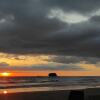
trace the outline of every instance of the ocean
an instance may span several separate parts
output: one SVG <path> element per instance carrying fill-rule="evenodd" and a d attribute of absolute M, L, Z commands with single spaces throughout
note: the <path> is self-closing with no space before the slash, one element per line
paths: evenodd
<path fill-rule="evenodd" d="M 38 91 L 44 91 L 65 90 L 81 89 L 82 89 L 94 87 L 100 87 L 100 77 L 98 76 L 99 77 L 95 76 L 89 76 L 85 77 L 51 77 L 53 78 L 45 77 L 0 77 L 0 93 L 4 93 L 5 91 L 10 93 L 15 92 L 22 92 L 35 91 L 33 92 Z"/>

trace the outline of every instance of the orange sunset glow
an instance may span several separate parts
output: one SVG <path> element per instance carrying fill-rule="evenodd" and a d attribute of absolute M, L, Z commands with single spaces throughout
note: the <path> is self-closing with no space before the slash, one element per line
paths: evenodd
<path fill-rule="evenodd" d="M 57 73 L 58 76 L 94 76 L 92 75 L 96 76 L 100 76 L 100 70 L 96 71 L 32 71 L 22 72 L 18 71 L 14 72 L 11 71 L 10 73 L 4 73 L 6 72 L 2 73 L 1 74 L 2 77 L 15 76 L 48 76 L 49 73 Z"/>
<path fill-rule="evenodd" d="M 11 73 L 7 72 L 3 72 L 2 71 L 1 76 L 8 77 L 6 76 L 11 76 Z"/>
<path fill-rule="evenodd" d="M 53 70 L 45 69 L 47 70 L 36 69 L 38 70 L 34 69 L 38 66 L 36 65 L 40 66 L 42 65 L 41 69 L 42 68 L 44 67 L 44 66 L 48 68 L 48 66 L 51 66 L 52 69 L 53 65 L 55 67 L 56 65 L 59 69 L 60 66 L 59 65 L 63 66 L 61 67 L 66 66 L 67 68 L 67 64 L 63 64 L 54 62 L 51 62 L 47 61 L 51 58 L 50 57 L 49 55 L 37 55 L 39 56 L 35 55 L 15 55 L 3 53 L 0 53 L 0 68 L 1 66 L 0 73 L 1 73 L 0 76 L 4 76 L 2 77 L 7 76 L 46 76 L 49 74 L 47 73 L 53 72 L 57 73 L 60 76 L 94 76 L 92 75 L 97 76 L 99 76 L 100 74 L 100 69 L 98 66 L 97 68 L 95 64 L 88 64 L 80 63 L 74 64 L 75 66 L 76 68 L 76 66 L 80 68 L 81 68 L 85 69 L 83 71 L 81 70 L 71 70 L 73 69 L 67 70 L 56 70 L 58 69 Z M 29 66 L 33 66 L 33 69 L 27 69 L 29 68 L 31 67 Z"/>

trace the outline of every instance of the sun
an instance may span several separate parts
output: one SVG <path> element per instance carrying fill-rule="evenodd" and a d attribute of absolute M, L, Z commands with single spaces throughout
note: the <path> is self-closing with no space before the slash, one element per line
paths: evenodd
<path fill-rule="evenodd" d="M 3 92 L 3 94 L 7 94 L 8 93 L 5 89 Z"/>
<path fill-rule="evenodd" d="M 3 72 L 2 74 L 1 72 L 1 76 L 11 76 L 11 73 L 7 72 Z"/>

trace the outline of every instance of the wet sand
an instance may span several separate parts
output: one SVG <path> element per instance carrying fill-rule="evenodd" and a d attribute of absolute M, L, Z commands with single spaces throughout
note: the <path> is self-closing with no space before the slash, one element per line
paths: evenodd
<path fill-rule="evenodd" d="M 0 100 L 68 100 L 69 95 L 69 91 L 61 90 L 63 91 L 46 91 L 40 92 L 42 91 L 38 92 L 30 92 L 16 93 L 0 94 Z"/>
<path fill-rule="evenodd" d="M 100 88 L 96 88 L 98 87 L 94 88 L 91 88 L 84 90 L 85 98 L 85 100 L 100 100 Z"/>
<path fill-rule="evenodd" d="M 100 100 L 100 88 L 88 88 L 90 89 L 75 90 L 63 90 L 49 91 L 44 91 L 30 92 L 25 92 L 11 93 L 5 93 L 7 94 L 1 93 L 0 96 L 0 100 Z"/>

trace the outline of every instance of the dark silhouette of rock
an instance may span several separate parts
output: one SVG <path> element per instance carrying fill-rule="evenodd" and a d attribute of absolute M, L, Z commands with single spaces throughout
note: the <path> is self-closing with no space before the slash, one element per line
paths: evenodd
<path fill-rule="evenodd" d="M 49 73 L 49 75 L 47 76 L 52 77 L 57 77 L 57 74 L 55 73 Z"/>

